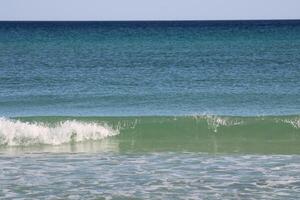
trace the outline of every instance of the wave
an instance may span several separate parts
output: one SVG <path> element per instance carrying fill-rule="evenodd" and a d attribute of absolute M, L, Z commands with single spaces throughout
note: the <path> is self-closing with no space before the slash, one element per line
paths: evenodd
<path fill-rule="evenodd" d="M 54 146 L 68 144 L 72 145 L 81 143 L 102 141 L 102 143 L 95 144 L 93 147 L 105 144 L 106 148 L 113 144 L 113 149 L 120 151 L 134 151 L 138 152 L 143 151 L 186 151 L 209 152 L 235 152 L 258 153 L 300 153 L 300 116 L 263 116 L 249 117 L 227 116 L 199 115 L 193 116 L 151 116 L 129 117 L 69 117 L 59 116 L 4 118 L 0 118 L 0 147 L 41 145 L 45 144 Z"/>

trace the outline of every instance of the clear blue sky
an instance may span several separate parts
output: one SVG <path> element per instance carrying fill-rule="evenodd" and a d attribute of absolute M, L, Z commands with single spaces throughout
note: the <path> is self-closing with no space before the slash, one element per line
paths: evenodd
<path fill-rule="evenodd" d="M 0 0 L 0 20 L 209 20 L 244 19 L 300 19 L 300 0 Z"/>

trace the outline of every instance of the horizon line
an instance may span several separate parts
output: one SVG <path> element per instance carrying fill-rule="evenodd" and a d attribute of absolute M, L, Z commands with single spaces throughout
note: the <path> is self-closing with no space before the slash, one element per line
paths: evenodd
<path fill-rule="evenodd" d="M 239 21 L 300 21 L 300 17 L 299 19 L 291 18 L 279 18 L 277 19 L 207 19 L 203 20 L 193 19 L 180 19 L 176 20 L 172 19 L 162 20 L 154 20 L 156 19 L 150 20 L 143 19 L 139 20 L 140 19 L 134 20 L 0 20 L 0 22 L 219 22 L 226 21 L 230 22 Z"/>

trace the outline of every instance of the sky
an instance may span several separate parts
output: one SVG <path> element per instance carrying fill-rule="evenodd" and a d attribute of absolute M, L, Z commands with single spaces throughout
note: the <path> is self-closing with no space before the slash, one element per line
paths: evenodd
<path fill-rule="evenodd" d="M 0 20 L 90 20 L 233 20 L 256 19 L 300 19 L 300 0 L 0 0 Z"/>

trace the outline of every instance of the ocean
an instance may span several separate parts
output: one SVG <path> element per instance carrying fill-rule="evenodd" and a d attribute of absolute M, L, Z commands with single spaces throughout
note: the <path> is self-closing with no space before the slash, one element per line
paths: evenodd
<path fill-rule="evenodd" d="M 0 198 L 9 199 L 21 198 L 26 199 L 296 199 L 300 197 L 300 20 L 275 20 L 269 21 L 149 21 L 113 22 L 0 22 Z"/>

